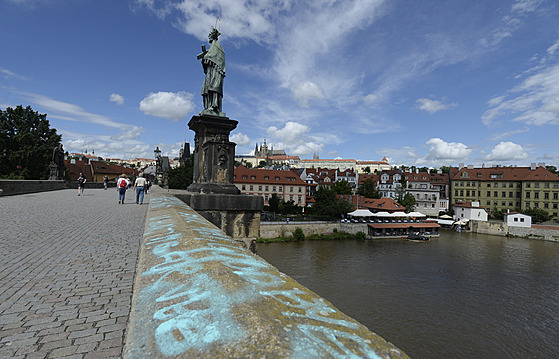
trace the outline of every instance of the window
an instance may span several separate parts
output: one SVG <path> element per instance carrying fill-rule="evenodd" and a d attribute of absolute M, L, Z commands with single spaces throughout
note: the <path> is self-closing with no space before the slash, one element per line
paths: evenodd
<path fill-rule="evenodd" d="M 253 188 L 253 185 L 250 185 L 249 187 L 249 191 L 250 189 L 252 192 Z"/>
<path fill-rule="evenodd" d="M 527 199 L 531 198 L 530 193 L 531 192 L 526 192 L 526 199 Z"/>
<path fill-rule="evenodd" d="M 272 189 L 273 192 L 276 192 L 276 186 L 273 186 Z"/>
<path fill-rule="evenodd" d="M 246 177 L 248 176 L 244 175 L 241 177 L 246 180 L 248 178 Z"/>
<path fill-rule="evenodd" d="M 534 186 L 535 188 L 539 188 L 539 186 L 540 188 L 539 183 L 535 183 Z"/>
<path fill-rule="evenodd" d="M 491 187 L 491 183 L 487 183 L 487 187 Z"/>
<path fill-rule="evenodd" d="M 275 179 L 277 181 L 281 180 L 280 179 L 280 177 L 276 176 Z"/>
<path fill-rule="evenodd" d="M 498 192 L 496 191 L 494 191 L 494 197 L 498 197 Z"/>
<path fill-rule="evenodd" d="M 458 192 L 459 194 L 458 190 L 455 190 L 455 196 L 458 196 Z"/>
<path fill-rule="evenodd" d="M 265 191 L 268 192 L 269 190 L 269 186 L 265 186 Z"/>
<path fill-rule="evenodd" d="M 534 208 L 539 208 L 539 203 L 537 202 L 534 203 Z"/>
<path fill-rule="evenodd" d="M 298 202 L 301 203 L 302 203 L 302 196 L 298 196 Z"/>
<path fill-rule="evenodd" d="M 506 197 L 506 193 L 507 192 L 503 191 L 502 192 L 501 198 L 502 196 L 503 198 Z"/>
<path fill-rule="evenodd" d="M 524 218 L 520 218 L 520 222 L 524 222 Z"/>
<path fill-rule="evenodd" d="M 487 197 L 491 197 L 491 191 L 487 191 Z"/>
<path fill-rule="evenodd" d="M 470 196 L 470 192 L 468 189 L 466 192 L 466 196 L 470 197 L 468 196 Z"/>
<path fill-rule="evenodd" d="M 526 188 L 531 188 L 531 184 L 530 183 L 526 183 Z"/>
<path fill-rule="evenodd" d="M 265 176 L 264 178 L 265 180 L 269 180 L 269 176 Z"/>
<path fill-rule="evenodd" d="M 554 203 L 553 205 L 553 209 L 557 209 L 558 208 L 558 204 Z"/>
<path fill-rule="evenodd" d="M 513 198 L 513 192 L 509 192 L 509 198 Z"/>
<path fill-rule="evenodd" d="M 472 196 L 476 197 L 474 196 L 476 196 L 476 191 L 474 190 L 472 190 Z"/>
<path fill-rule="evenodd" d="M 514 220 L 514 222 L 518 222 L 518 218 L 515 217 Z"/>
<path fill-rule="evenodd" d="M 511 201 L 509 201 L 509 207 L 512 207 L 513 206 L 513 202 Z"/>
<path fill-rule="evenodd" d="M 491 201 L 489 200 L 487 200 L 486 205 L 490 205 L 491 203 Z"/>
<path fill-rule="evenodd" d="M 262 185 L 259 185 L 258 188 L 259 191 L 262 191 Z"/>
<path fill-rule="evenodd" d="M 256 176 L 251 176 L 251 179 L 254 180 L 256 179 Z"/>
<path fill-rule="evenodd" d="M 278 188 L 278 192 L 279 190 L 281 193 L 282 189 L 282 186 L 279 186 Z"/>
<path fill-rule="evenodd" d="M 301 193 L 302 191 L 302 187 L 299 187 L 299 188 L 298 192 Z"/>
<path fill-rule="evenodd" d="M 547 181 L 544 185 L 544 188 L 549 188 L 549 184 Z"/>
<path fill-rule="evenodd" d="M 504 201 L 502 201 L 501 204 L 502 206 L 506 206 L 506 202 Z"/>
<path fill-rule="evenodd" d="M 549 204 L 548 203 L 544 203 L 544 208 L 547 208 L 545 209 L 549 208 Z"/>
<path fill-rule="evenodd" d="M 242 188 L 241 188 L 243 191 L 246 190 L 245 185 L 242 185 Z"/>
<path fill-rule="evenodd" d="M 537 199 L 539 199 L 539 192 L 535 192 L 534 194 L 534 198 Z"/>
<path fill-rule="evenodd" d="M 460 190 L 460 196 L 463 197 L 464 195 L 464 190 Z"/>
<path fill-rule="evenodd" d="M 290 188 L 290 192 L 293 192 L 293 187 L 291 186 Z"/>

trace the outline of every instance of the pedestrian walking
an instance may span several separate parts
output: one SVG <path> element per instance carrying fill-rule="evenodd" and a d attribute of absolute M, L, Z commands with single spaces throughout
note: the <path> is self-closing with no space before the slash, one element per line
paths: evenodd
<path fill-rule="evenodd" d="M 78 182 L 78 196 L 80 196 L 84 191 L 84 187 L 87 180 L 86 179 L 81 172 L 77 180 Z"/>
<path fill-rule="evenodd" d="M 107 190 L 108 186 L 109 177 L 106 175 L 105 175 L 103 180 L 104 186 L 104 190 Z"/>
<path fill-rule="evenodd" d="M 139 173 L 139 177 L 137 177 L 134 184 L 134 188 L 136 192 L 136 204 L 138 204 L 143 205 L 144 193 L 147 186 L 147 182 L 145 178 L 143 178 L 143 173 Z"/>
<path fill-rule="evenodd" d="M 123 173 L 118 180 L 117 183 L 117 190 L 119 194 L 119 204 L 124 204 L 126 190 L 129 186 L 129 182 L 126 177 Z"/>

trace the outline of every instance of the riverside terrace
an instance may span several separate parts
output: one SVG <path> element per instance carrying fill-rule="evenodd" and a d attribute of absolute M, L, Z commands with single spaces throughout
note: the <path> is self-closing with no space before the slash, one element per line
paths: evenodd
<path fill-rule="evenodd" d="M 2 255 L 0 266 L 0 358 L 75 358 L 242 357 L 399 358 L 407 356 L 395 347 L 273 267 L 259 257 L 247 251 L 175 197 L 155 187 L 145 199 L 149 206 L 135 205 L 129 195 L 127 204 L 119 207 L 115 190 L 87 189 L 79 198 L 74 189 L 4 197 L 0 197 L 0 248 Z"/>

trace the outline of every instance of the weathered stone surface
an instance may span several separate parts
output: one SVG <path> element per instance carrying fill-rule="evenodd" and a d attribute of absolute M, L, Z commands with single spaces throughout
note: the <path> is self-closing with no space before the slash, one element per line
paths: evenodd
<path fill-rule="evenodd" d="M 213 194 L 202 194 L 176 190 L 170 193 L 172 193 L 213 224 L 222 230 L 227 235 L 236 239 L 243 239 L 250 238 L 255 239 L 259 236 L 260 222 L 260 213 L 263 207 L 263 200 L 261 196 L 241 195 Z"/>
<path fill-rule="evenodd" d="M 180 357 L 211 358 L 260 358 L 264 357 L 285 358 L 403 358 L 408 357 L 398 349 L 351 318 L 337 310 L 334 306 L 282 273 L 259 257 L 249 252 L 177 198 L 167 193 L 153 194 L 146 223 L 134 289 L 134 294 L 124 353 L 125 358 L 149 357 L 154 358 Z"/>

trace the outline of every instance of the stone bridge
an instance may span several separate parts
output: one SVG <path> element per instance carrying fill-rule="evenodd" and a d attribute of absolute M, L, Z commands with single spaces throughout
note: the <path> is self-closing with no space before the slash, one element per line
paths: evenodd
<path fill-rule="evenodd" d="M 144 206 L 134 204 L 130 190 L 125 206 L 119 205 L 116 190 L 86 189 L 84 195 L 78 197 L 75 189 L 13 196 L 0 196 L 0 247 L 2 255 L 0 268 L 0 358 L 105 358 L 114 357 L 137 358 L 202 357 L 253 358 L 394 358 L 407 357 L 404 353 L 263 260 L 245 249 L 174 196 L 158 188 L 148 194 Z"/>

